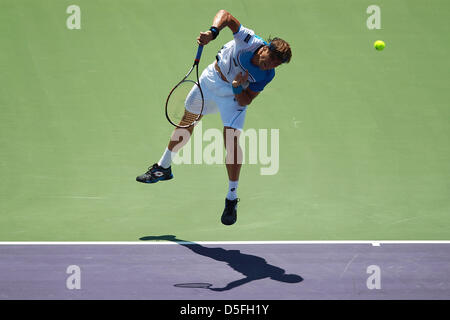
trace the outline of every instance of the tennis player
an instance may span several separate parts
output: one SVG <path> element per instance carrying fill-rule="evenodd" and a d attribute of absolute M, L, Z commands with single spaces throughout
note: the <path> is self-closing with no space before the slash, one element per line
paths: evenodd
<path fill-rule="evenodd" d="M 203 71 L 199 80 L 204 98 L 204 104 L 201 116 L 219 112 L 224 126 L 224 137 L 226 153 L 226 165 L 229 181 L 228 191 L 225 201 L 225 208 L 221 218 L 222 224 L 231 225 L 237 221 L 237 205 L 238 201 L 237 190 L 242 160 L 242 151 L 239 145 L 239 135 L 243 128 L 248 106 L 264 89 L 268 83 L 272 81 L 275 75 L 275 68 L 284 63 L 288 63 L 291 58 L 291 49 L 287 42 L 279 38 L 274 38 L 266 42 L 252 30 L 245 27 L 227 11 L 221 10 L 215 15 L 211 28 L 205 32 L 201 32 L 196 42 L 201 45 L 206 45 L 218 36 L 220 31 L 226 27 L 232 31 L 234 39 L 225 44 L 216 56 L 216 60 Z M 172 179 L 171 162 L 175 155 L 187 142 L 193 130 L 193 126 L 186 129 L 182 128 L 176 128 L 173 133 L 168 145 L 159 161 L 149 168 L 147 172 L 137 177 L 137 181 L 145 183 L 152 183 Z M 188 95 L 185 102 L 185 116 L 193 116 L 200 113 L 202 103 L 200 90 L 195 85 Z"/>

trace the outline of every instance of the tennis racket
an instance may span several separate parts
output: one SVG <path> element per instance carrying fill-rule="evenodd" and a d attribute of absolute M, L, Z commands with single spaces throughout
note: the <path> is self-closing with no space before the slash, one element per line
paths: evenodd
<path fill-rule="evenodd" d="M 193 64 L 189 71 L 184 77 L 170 92 L 167 98 L 165 108 L 166 117 L 169 122 L 176 127 L 181 128 L 187 128 L 196 124 L 201 117 L 204 105 L 204 97 L 199 81 L 198 66 L 202 52 L 203 46 L 199 45 L 195 59 Z M 187 79 L 194 69 L 196 69 L 196 81 Z M 186 110 L 186 105 L 189 105 L 190 111 Z"/>

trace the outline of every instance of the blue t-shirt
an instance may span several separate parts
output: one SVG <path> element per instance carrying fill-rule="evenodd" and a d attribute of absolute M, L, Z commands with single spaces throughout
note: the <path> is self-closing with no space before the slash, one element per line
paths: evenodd
<path fill-rule="evenodd" d="M 267 84 L 274 78 L 275 74 L 275 70 L 273 69 L 266 70 L 262 70 L 251 62 L 254 52 L 247 51 L 240 54 L 238 58 L 239 63 L 244 70 L 248 70 L 249 74 L 249 79 L 250 79 L 248 88 L 253 91 L 257 92 L 262 91 Z"/>
<path fill-rule="evenodd" d="M 258 92 L 262 91 L 265 87 L 275 76 L 275 69 L 262 70 L 251 62 L 251 60 L 256 51 L 261 47 L 268 44 L 260 37 L 256 35 L 253 30 L 246 28 L 241 25 L 238 32 L 234 33 L 234 40 L 231 41 L 224 45 L 217 55 L 218 59 L 218 64 L 223 74 L 227 79 L 230 84 L 239 72 L 245 74 L 247 70 L 249 74 L 248 83 L 243 85 L 244 88 L 248 88 L 253 91 Z"/>

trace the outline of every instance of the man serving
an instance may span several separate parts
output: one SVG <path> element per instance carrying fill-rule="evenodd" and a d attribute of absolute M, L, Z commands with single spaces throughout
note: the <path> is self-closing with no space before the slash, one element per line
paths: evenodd
<path fill-rule="evenodd" d="M 229 181 L 229 186 L 225 201 L 225 208 L 221 217 L 222 224 L 231 225 L 237 221 L 237 205 L 238 201 L 237 190 L 242 161 L 242 151 L 239 145 L 239 135 L 243 128 L 247 109 L 252 102 L 264 89 L 268 83 L 272 81 L 275 75 L 275 68 L 290 61 L 292 53 L 289 44 L 280 38 L 269 39 L 267 43 L 252 30 L 245 27 L 227 11 L 221 10 L 215 15 L 211 28 L 205 32 L 201 32 L 197 40 L 198 44 L 205 45 L 217 38 L 221 30 L 227 27 L 232 31 L 234 39 L 225 44 L 216 56 L 216 60 L 203 71 L 199 80 L 204 99 L 204 105 L 200 116 L 219 112 L 224 126 L 224 137 L 226 152 L 226 165 Z M 173 179 L 171 163 L 174 156 L 187 142 L 193 130 L 193 126 L 186 128 L 176 128 L 173 133 L 168 145 L 158 163 L 156 163 L 145 173 L 136 178 L 138 182 L 149 183 Z M 199 115 L 202 105 L 201 93 L 197 86 L 194 86 L 186 98 L 185 105 L 185 116 L 192 118 L 193 114 Z"/>

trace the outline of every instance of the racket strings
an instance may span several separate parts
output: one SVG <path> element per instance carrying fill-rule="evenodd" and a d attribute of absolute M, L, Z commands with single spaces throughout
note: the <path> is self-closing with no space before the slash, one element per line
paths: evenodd
<path fill-rule="evenodd" d="M 199 88 L 197 84 L 190 80 L 186 80 L 177 85 L 177 86 L 172 92 L 168 99 L 166 107 L 167 115 L 173 124 L 183 127 L 187 127 L 194 124 L 199 118 L 199 116 L 203 108 L 203 99 Z"/>
<path fill-rule="evenodd" d="M 195 114 L 185 110 L 184 114 L 182 118 L 179 123 L 180 126 L 188 126 L 193 124 L 198 120 L 199 116 L 198 114 Z"/>

